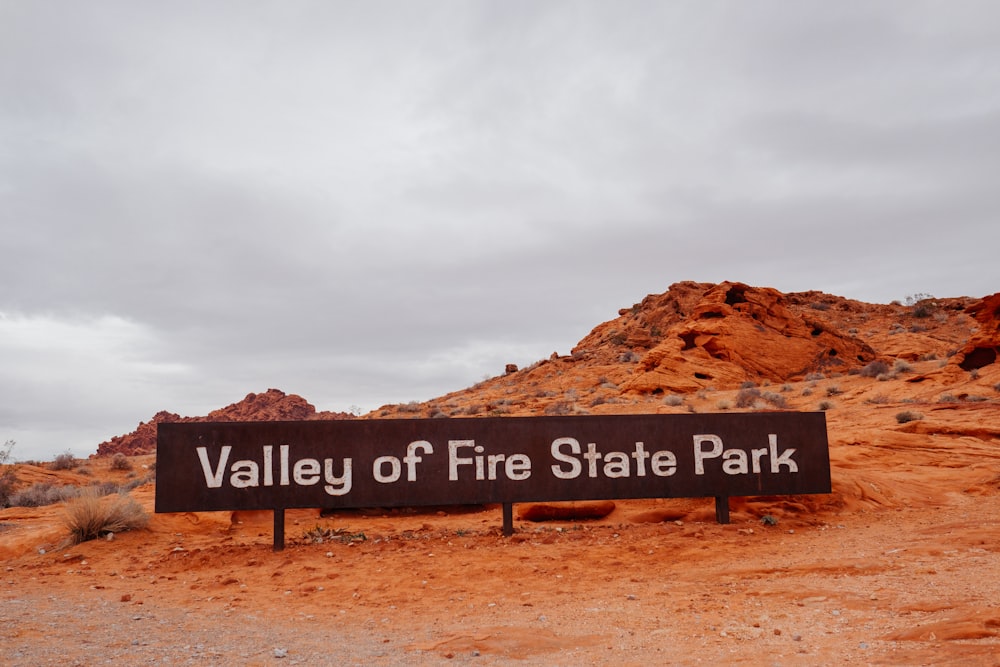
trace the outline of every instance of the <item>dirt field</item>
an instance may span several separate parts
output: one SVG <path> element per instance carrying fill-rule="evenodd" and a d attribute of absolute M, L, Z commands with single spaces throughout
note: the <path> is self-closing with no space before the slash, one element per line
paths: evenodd
<path fill-rule="evenodd" d="M 944 494 L 929 506 L 781 517 L 777 526 L 762 525 L 749 507 L 734 509 L 732 525 L 715 524 L 711 501 L 622 501 L 612 515 L 600 521 L 533 524 L 518 521 L 514 537 L 501 537 L 499 508 L 457 513 L 319 516 L 313 511 L 288 512 L 286 551 L 272 551 L 270 513 L 155 515 L 150 528 L 59 550 L 56 508 L 32 509 L 34 529 L 22 524 L 13 508 L 0 514 L 8 529 L 0 537 L 8 550 L 23 553 L 5 559 L 0 615 L 3 664 L 414 664 L 635 665 L 658 664 L 833 665 L 846 664 L 1000 665 L 1000 551 L 997 495 Z M 638 524 L 629 518 L 666 510 L 685 512 L 685 520 Z M 151 485 L 133 494 L 151 509 Z M 305 539 L 319 526 L 328 537 L 320 544 Z"/>

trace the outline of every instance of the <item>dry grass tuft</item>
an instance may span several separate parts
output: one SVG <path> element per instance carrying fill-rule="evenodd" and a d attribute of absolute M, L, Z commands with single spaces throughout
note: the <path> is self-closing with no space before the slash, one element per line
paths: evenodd
<path fill-rule="evenodd" d="M 67 502 L 65 514 L 63 518 L 64 523 L 69 530 L 72 543 L 76 544 L 103 536 L 109 533 L 117 533 L 144 527 L 148 524 L 149 518 L 142 506 L 128 495 L 124 494 L 103 498 L 97 492 L 88 489 L 78 497 Z"/>

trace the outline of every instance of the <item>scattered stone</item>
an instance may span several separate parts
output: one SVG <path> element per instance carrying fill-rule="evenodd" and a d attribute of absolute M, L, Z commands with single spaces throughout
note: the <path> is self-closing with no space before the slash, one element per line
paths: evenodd
<path fill-rule="evenodd" d="M 272 651 L 275 658 L 283 658 L 287 657 L 288 653 L 287 649 L 281 648 L 276 648 Z"/>

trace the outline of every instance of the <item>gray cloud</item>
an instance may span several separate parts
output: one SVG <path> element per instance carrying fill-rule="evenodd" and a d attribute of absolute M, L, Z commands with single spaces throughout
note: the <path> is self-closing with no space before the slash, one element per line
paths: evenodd
<path fill-rule="evenodd" d="M 21 457 L 42 457 L 70 447 L 82 454 L 160 409 L 198 415 L 272 386 L 303 395 L 325 410 L 426 398 L 469 385 L 510 362 L 524 364 L 570 348 L 596 324 L 677 280 L 739 280 L 789 291 L 816 289 L 882 302 L 917 292 L 979 296 L 996 291 L 997 196 L 992 182 L 1000 152 L 1000 11 L 991 3 L 661 3 L 408 2 L 300 3 L 6 3 L 0 11 L 0 348 L 0 439 L 17 438 Z"/>

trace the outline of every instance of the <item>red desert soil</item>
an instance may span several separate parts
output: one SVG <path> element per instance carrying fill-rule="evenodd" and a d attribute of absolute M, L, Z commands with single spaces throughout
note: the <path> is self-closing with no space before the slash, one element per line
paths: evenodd
<path fill-rule="evenodd" d="M 601 324 L 572 351 L 425 403 L 386 406 L 363 417 L 653 413 L 826 409 L 834 492 L 828 495 L 732 499 L 732 524 L 718 525 L 710 499 L 621 501 L 603 518 L 581 520 L 562 508 L 563 519 L 542 522 L 517 519 L 514 537 L 501 537 L 499 507 L 347 512 L 289 511 L 286 516 L 287 549 L 274 553 L 270 513 L 153 514 L 153 482 L 130 492 L 151 514 L 149 528 L 66 547 L 61 506 L 0 509 L 0 664 L 492 664 L 1000 665 L 1000 365 L 996 361 L 1000 296 L 923 301 L 912 306 L 866 304 L 816 292 L 787 295 L 746 285 L 680 283 Z M 18 488 L 41 482 L 78 485 L 143 477 L 154 460 L 149 437 L 162 413 L 134 433 L 101 445 L 103 454 L 128 451 L 133 472 L 112 470 L 110 456 L 93 457 L 70 473 L 17 463 Z M 302 399 L 272 389 L 215 413 L 212 419 L 318 418 Z M 744 381 L 761 393 L 738 409 Z M 275 403 L 298 406 L 299 416 L 267 411 Z M 877 359 L 888 367 L 879 377 L 861 370 Z M 923 417 L 903 423 L 896 416 L 907 410 Z M 539 509 L 518 505 L 514 516 Z"/>

